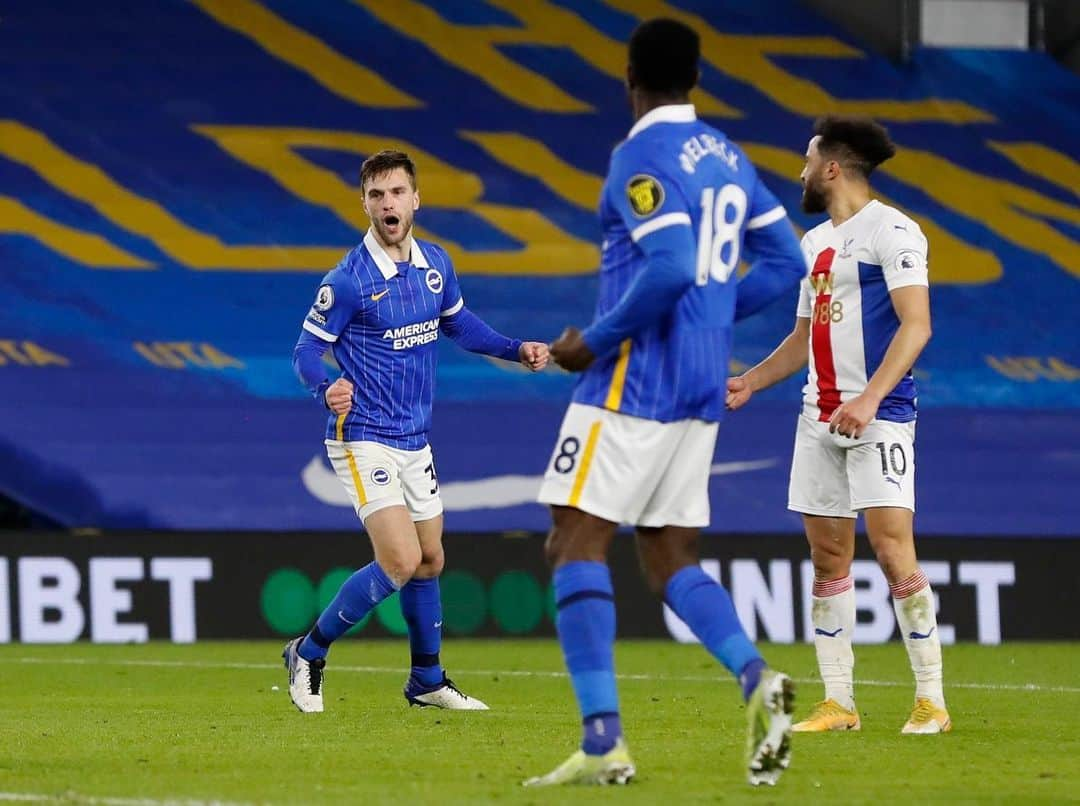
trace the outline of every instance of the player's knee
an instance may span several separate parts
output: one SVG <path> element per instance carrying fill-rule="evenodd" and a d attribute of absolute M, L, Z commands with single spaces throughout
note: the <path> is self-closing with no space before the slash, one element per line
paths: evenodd
<path fill-rule="evenodd" d="M 651 564 L 645 564 L 642 568 L 646 584 L 651 593 L 657 596 L 663 596 L 668 581 L 672 575 L 667 567 L 657 567 Z"/>
<path fill-rule="evenodd" d="M 902 569 L 902 563 L 899 557 L 894 554 L 887 551 L 882 551 L 877 553 L 877 559 L 883 573 L 890 584 L 900 580 L 904 575 Z"/>
<path fill-rule="evenodd" d="M 892 583 L 904 579 L 914 572 L 915 560 L 913 547 L 908 545 L 903 540 L 884 540 L 877 543 L 874 548 L 877 561 L 887 579 Z"/>
<path fill-rule="evenodd" d="M 915 571 L 917 565 L 914 543 L 914 537 L 908 524 L 901 518 L 876 518 L 873 523 L 868 518 L 868 530 L 871 544 L 880 567 L 890 583 L 904 579 Z"/>
<path fill-rule="evenodd" d="M 848 552 L 842 547 L 832 542 L 822 542 L 824 543 L 811 545 L 811 559 L 815 572 L 815 576 L 820 579 L 833 579 L 845 576 L 850 570 L 851 558 Z"/>
<path fill-rule="evenodd" d="M 663 596 L 667 585 L 672 576 L 684 567 L 697 564 L 696 535 L 688 532 L 684 534 L 674 529 L 658 530 L 638 529 L 636 537 L 641 568 L 647 586 L 654 595 Z"/>
<path fill-rule="evenodd" d="M 572 508 L 552 506 L 553 525 L 545 543 L 545 558 L 553 568 L 569 562 L 583 561 L 590 562 L 606 562 L 607 550 L 618 525 Z"/>
<path fill-rule="evenodd" d="M 553 527 L 549 532 L 544 545 L 544 553 L 547 564 L 553 568 L 565 561 L 564 555 L 568 541 L 569 543 L 565 530 L 561 530 L 557 527 Z"/>
<path fill-rule="evenodd" d="M 569 562 L 606 562 L 606 540 L 586 533 L 580 530 L 567 529 L 556 526 L 550 531 L 545 544 L 545 557 L 550 567 L 554 568 Z"/>
<path fill-rule="evenodd" d="M 380 564 L 387 575 L 399 587 L 415 576 L 421 563 L 422 555 L 418 546 L 402 546 L 385 553 L 380 560 Z"/>
<path fill-rule="evenodd" d="M 441 546 L 437 548 L 426 550 L 422 553 L 421 560 L 414 575 L 421 578 L 426 578 L 437 577 L 442 573 L 445 563 L 445 554 Z"/>
<path fill-rule="evenodd" d="M 668 566 L 654 542 L 643 538 L 639 531 L 637 539 L 639 562 L 642 574 L 647 587 L 655 595 L 661 595 L 670 575 Z"/>

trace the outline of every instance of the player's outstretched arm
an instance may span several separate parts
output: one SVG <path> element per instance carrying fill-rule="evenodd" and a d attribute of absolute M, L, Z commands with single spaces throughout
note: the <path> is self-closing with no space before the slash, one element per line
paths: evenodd
<path fill-rule="evenodd" d="M 746 404 L 754 392 L 770 387 L 802 369 L 808 361 L 810 318 L 796 317 L 795 326 L 789 334 L 768 357 L 742 375 L 728 379 L 727 405 L 728 410 L 736 410 Z"/>
<path fill-rule="evenodd" d="M 580 334 L 584 344 L 593 356 L 600 357 L 613 350 L 623 341 L 653 325 L 672 309 L 687 290 L 694 285 L 696 268 L 696 249 L 688 219 L 686 223 L 667 227 L 646 236 L 637 242 L 646 255 L 647 265 L 633 280 L 622 297 L 609 311 Z M 555 361 L 568 369 L 574 369 L 561 363 L 556 354 Z"/>
<path fill-rule="evenodd" d="M 649 327 L 672 309 L 682 295 L 695 283 L 695 247 L 689 226 L 675 225 L 657 231 L 638 242 L 647 256 L 647 267 L 637 275 L 615 306 L 583 332 L 569 326 L 551 346 L 551 358 L 562 368 L 572 372 L 585 371 L 596 358 L 611 351 L 624 340 Z"/>
<path fill-rule="evenodd" d="M 451 315 L 443 315 L 439 328 L 459 346 L 469 351 L 519 363 L 533 371 L 543 370 L 548 360 L 548 345 L 538 342 L 528 342 L 507 337 L 497 332 L 467 308 L 463 306 Z"/>

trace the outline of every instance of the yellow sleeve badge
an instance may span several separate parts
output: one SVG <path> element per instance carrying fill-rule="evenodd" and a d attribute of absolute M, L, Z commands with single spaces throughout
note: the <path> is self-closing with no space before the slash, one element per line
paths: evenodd
<path fill-rule="evenodd" d="M 645 174 L 637 174 L 630 179 L 626 187 L 627 196 L 632 210 L 635 216 L 644 218 L 650 215 L 656 210 L 662 206 L 664 199 L 664 191 L 662 186 L 655 177 Z"/>

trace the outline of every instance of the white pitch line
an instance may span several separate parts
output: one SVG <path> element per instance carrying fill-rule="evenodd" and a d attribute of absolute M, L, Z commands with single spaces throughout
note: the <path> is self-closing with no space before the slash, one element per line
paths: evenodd
<path fill-rule="evenodd" d="M 249 804 L 214 800 L 208 801 L 181 799 L 161 799 L 82 795 L 74 792 L 67 792 L 60 794 L 25 793 L 15 792 L 0 792 L 0 801 L 15 802 L 46 802 L 88 804 L 92 806 L 249 806 Z"/>
<path fill-rule="evenodd" d="M 149 660 L 102 660 L 83 658 L 52 659 L 39 657 L 13 658 L 17 662 L 29 664 L 104 665 L 144 667 L 261 670 L 277 670 L 283 668 L 281 664 L 224 662 Z M 959 682 L 946 680 L 946 688 L 1080 694 L 1080 687 L 1043 685 L 1032 683 L 1026 684 Z M 723 675 L 616 674 L 617 679 L 631 681 L 660 682 L 716 682 L 726 679 Z M 467 669 L 455 668 L 455 675 L 567 678 L 567 672 L 561 671 Z M 403 674 L 404 667 L 332 665 L 331 670 L 335 672 Z M 875 687 L 911 687 L 911 681 L 861 680 L 856 680 L 856 685 Z M 794 678 L 796 682 L 804 684 L 821 683 L 818 678 Z"/>

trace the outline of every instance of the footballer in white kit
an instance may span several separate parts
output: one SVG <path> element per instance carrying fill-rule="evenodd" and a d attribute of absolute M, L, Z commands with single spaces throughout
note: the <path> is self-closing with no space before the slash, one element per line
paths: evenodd
<path fill-rule="evenodd" d="M 810 271 L 801 288 L 796 316 L 809 320 L 808 380 L 803 390 L 803 409 L 799 420 L 789 493 L 789 509 L 806 514 L 854 518 L 857 512 L 872 507 L 894 506 L 914 510 L 914 439 L 916 412 L 916 384 L 909 370 L 879 404 L 875 417 L 857 439 L 829 431 L 830 420 L 841 404 L 862 394 L 879 366 L 900 324 L 889 294 L 906 286 L 928 286 L 927 243 L 918 224 L 899 211 L 873 199 L 838 227 L 828 220 L 806 233 L 801 243 Z"/>
<path fill-rule="evenodd" d="M 788 507 L 802 514 L 815 572 L 812 603 L 815 648 L 826 696 L 793 731 L 858 730 L 862 724 L 854 700 L 852 635 L 855 629 L 854 583 L 849 573 L 854 556 L 855 518 L 863 513 L 870 543 L 892 592 L 894 608 L 916 682 L 915 702 L 902 733 L 935 734 L 952 729 L 943 694 L 941 653 L 934 595 L 916 559 L 913 528 L 917 389 L 911 369 L 931 335 L 926 241 L 918 224 L 899 211 L 871 198 L 868 178 L 875 167 L 894 155 L 896 149 L 884 128 L 865 118 L 827 116 L 816 121 L 802 174 L 804 211 L 828 214 L 828 219 L 806 233 L 801 244 L 809 269 L 800 291 L 795 327 L 768 358 L 728 384 L 727 407 L 738 410 L 752 395 L 809 366 L 793 452 Z"/>

